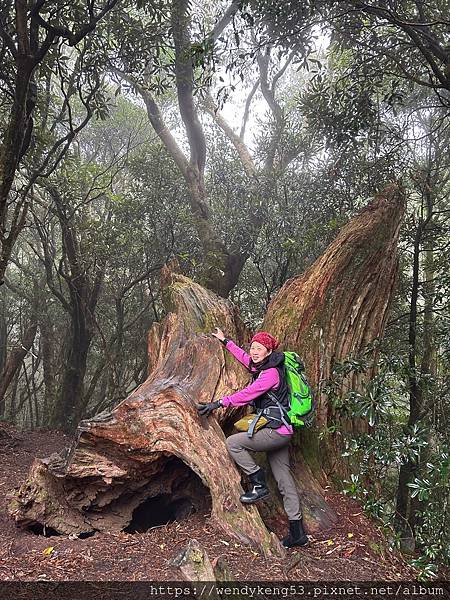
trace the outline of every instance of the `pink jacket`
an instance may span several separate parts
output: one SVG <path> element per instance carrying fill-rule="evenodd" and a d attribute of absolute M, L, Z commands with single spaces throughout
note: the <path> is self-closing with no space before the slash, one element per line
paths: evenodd
<path fill-rule="evenodd" d="M 277 389 L 279 385 L 279 376 L 276 368 L 269 368 L 261 371 L 257 379 L 241 390 L 228 396 L 222 397 L 222 405 L 225 407 L 230 406 L 242 406 L 248 404 L 266 392 L 271 389 Z M 242 349 L 236 345 L 233 341 L 229 340 L 226 345 L 226 349 L 232 353 L 234 357 L 246 367 L 249 371 L 253 373 L 257 371 L 254 367 L 250 367 L 250 356 Z M 282 426 L 274 431 L 283 435 L 290 435 L 294 432 L 291 426 L 282 425 Z"/>

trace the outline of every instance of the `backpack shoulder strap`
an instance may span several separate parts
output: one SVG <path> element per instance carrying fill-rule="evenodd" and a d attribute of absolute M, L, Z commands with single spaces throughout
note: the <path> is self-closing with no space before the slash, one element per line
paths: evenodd
<path fill-rule="evenodd" d="M 254 434 L 254 431 L 258 422 L 262 415 L 264 409 L 260 409 L 256 414 L 256 415 L 251 422 L 251 423 L 248 430 L 247 435 L 250 438 L 252 438 Z"/>
<path fill-rule="evenodd" d="M 280 417 L 282 422 L 286 427 L 290 427 L 291 423 L 288 414 L 288 408 L 284 407 L 279 401 L 275 394 L 274 395 L 273 391 L 266 392 L 269 397 L 275 404 L 280 411 Z"/>

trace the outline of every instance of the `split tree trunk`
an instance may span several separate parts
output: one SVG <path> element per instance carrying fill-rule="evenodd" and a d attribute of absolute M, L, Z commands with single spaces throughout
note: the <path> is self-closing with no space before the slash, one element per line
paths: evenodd
<path fill-rule="evenodd" d="M 149 337 L 149 376 L 145 383 L 112 411 L 81 422 L 72 446 L 65 454 L 34 461 L 27 481 L 16 496 L 11 509 L 17 522 L 21 526 L 42 524 L 64 533 L 76 533 L 125 528 L 131 521 L 134 509 L 150 498 L 166 501 L 173 512 L 180 503 L 190 502 L 198 510 L 211 509 L 211 515 L 224 530 L 241 541 L 259 546 L 267 555 L 280 551 L 279 542 L 267 532 L 255 507 L 240 505 L 240 475 L 227 454 L 223 430 L 230 433 L 231 423 L 239 417 L 233 408 L 219 411 L 208 419 L 198 418 L 195 403 L 207 402 L 241 388 L 248 382 L 248 374 L 209 333 L 217 325 L 240 345 L 248 343 L 249 337 L 234 305 L 166 267 L 163 272 L 164 298 L 167 315 L 162 323 L 153 325 Z M 270 305 L 264 326 L 281 339 L 285 348 L 297 350 L 304 356 L 311 380 L 315 385 L 330 374 L 333 362 L 364 346 L 382 333 L 394 284 L 397 261 L 395 248 L 403 206 L 400 190 L 393 188 L 381 195 L 347 225 L 318 261 L 302 276 L 289 280 Z M 321 463 L 317 454 L 317 438 L 302 432 L 298 437 L 306 457 L 299 456 L 296 474 L 301 490 L 306 519 L 310 530 L 330 525 L 336 517 L 321 496 Z M 335 414 L 321 396 L 317 422 L 322 428 Z"/>

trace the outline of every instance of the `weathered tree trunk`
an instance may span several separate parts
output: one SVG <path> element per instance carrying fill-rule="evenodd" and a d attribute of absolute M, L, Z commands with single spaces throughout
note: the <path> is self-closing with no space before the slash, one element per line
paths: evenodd
<path fill-rule="evenodd" d="M 149 335 L 149 375 L 145 383 L 112 411 L 80 423 L 73 446 L 64 454 L 33 462 L 28 480 L 17 494 L 11 508 L 18 525 L 43 524 L 65 533 L 123 529 L 131 522 L 134 509 L 151 498 L 154 507 L 165 501 L 167 510 L 177 511 L 173 503 L 188 502 L 202 511 L 209 502 L 212 516 L 224 530 L 242 541 L 259 546 L 267 554 L 281 550 L 278 541 L 266 531 L 255 506 L 245 507 L 239 503 L 240 476 L 227 453 L 222 429 L 228 432 L 237 416 L 234 408 L 219 411 L 208 419 L 199 419 L 195 406 L 196 402 L 206 402 L 242 387 L 248 380 L 248 374 L 209 333 L 218 325 L 241 346 L 250 340 L 233 304 L 166 267 L 163 272 L 164 301 L 167 314 L 163 322 L 154 324 Z M 361 347 L 381 333 L 395 277 L 395 245 L 402 208 L 401 195 L 396 188 L 379 197 L 344 228 L 338 238 L 304 276 L 288 281 L 270 307 L 265 325 L 283 340 L 285 348 L 297 349 L 304 354 L 312 380 L 316 383 L 330 371 L 332 362 Z M 309 530 L 330 525 L 335 516 L 323 500 L 322 489 L 310 459 L 316 452 L 314 442 L 299 459 L 297 475 Z M 319 424 L 326 424 L 331 409 L 322 397 L 319 412 Z"/>
<path fill-rule="evenodd" d="M 323 430 L 328 426 L 335 424 L 344 431 L 365 431 L 368 424 L 363 419 L 343 421 L 322 391 L 323 385 L 331 377 L 333 365 L 351 354 L 356 355 L 377 338 L 382 336 L 395 283 L 398 263 L 396 248 L 401 220 L 404 212 L 403 194 L 397 186 L 392 185 L 379 195 L 345 226 L 319 259 L 302 275 L 288 280 L 269 305 L 263 327 L 278 337 L 285 348 L 295 348 L 304 360 L 309 380 L 316 390 L 317 402 L 317 427 Z M 305 459 L 317 478 L 323 467 L 330 473 L 347 473 L 342 458 L 339 434 L 327 437 L 320 444 L 315 431 L 304 431 L 302 435 Z M 362 377 L 353 374 L 344 381 L 343 388 L 359 389 Z"/>
<path fill-rule="evenodd" d="M 184 277 L 166 270 L 165 304 L 169 313 L 163 323 L 154 325 L 149 336 L 149 354 L 150 374 L 146 382 L 110 413 L 99 415 L 92 420 L 80 422 L 74 444 L 64 457 L 55 455 L 44 461 L 36 460 L 31 469 L 28 487 L 23 487 L 16 499 L 15 514 L 18 524 L 39 523 L 65 533 L 123 529 L 131 522 L 134 509 L 150 498 L 159 499 L 159 507 L 166 501 L 166 513 L 174 512 L 179 501 L 188 501 L 198 510 L 212 507 L 212 516 L 224 529 L 244 542 L 262 547 L 267 554 L 280 551 L 278 540 L 267 532 L 256 509 L 247 509 L 239 502 L 240 476 L 227 453 L 222 432 L 214 417 L 207 420 L 198 417 L 195 405 L 239 388 L 246 383 L 246 374 L 239 365 L 224 358 L 224 349 L 215 339 L 205 334 L 215 325 L 223 326 L 239 342 L 243 343 L 248 338 L 234 306 Z M 223 410 L 218 420 L 223 421 L 231 416 Z"/>

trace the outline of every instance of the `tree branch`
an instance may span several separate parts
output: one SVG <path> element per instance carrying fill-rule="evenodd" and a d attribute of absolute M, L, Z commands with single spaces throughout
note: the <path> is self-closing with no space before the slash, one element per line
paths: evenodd
<path fill-rule="evenodd" d="M 18 53 L 16 46 L 15 46 L 13 38 L 10 36 L 6 28 L 6 24 L 1 20 L 0 21 L 0 34 L 9 50 L 14 58 L 17 59 Z"/>
<path fill-rule="evenodd" d="M 90 11 L 90 20 L 80 28 L 77 32 L 73 32 L 64 27 L 60 27 L 49 24 L 39 13 L 40 8 L 42 8 L 43 3 L 38 3 L 30 13 L 31 19 L 37 23 L 54 37 L 61 37 L 67 40 L 70 46 L 74 46 L 95 29 L 99 21 L 114 7 L 118 0 L 108 0 L 104 6 L 97 15 L 94 15 L 92 11 Z"/>
<path fill-rule="evenodd" d="M 257 177 L 257 170 L 254 162 L 247 147 L 239 136 L 235 133 L 231 127 L 220 114 L 217 108 L 214 104 L 212 97 L 208 94 L 205 99 L 204 106 L 207 111 L 222 130 L 234 146 L 239 156 L 243 166 L 246 172 L 249 177 Z"/>
<path fill-rule="evenodd" d="M 221 18 L 216 24 L 211 32 L 208 37 L 214 43 L 231 21 L 239 9 L 242 3 L 242 0 L 233 0 L 230 5 Z"/>
<path fill-rule="evenodd" d="M 140 94 L 145 103 L 148 117 L 156 133 L 161 140 L 183 175 L 186 179 L 189 166 L 189 162 L 165 123 L 161 112 L 156 102 L 151 93 L 133 79 L 128 75 L 114 68 L 113 72 L 134 87 L 136 91 Z"/>
<path fill-rule="evenodd" d="M 190 148 L 190 162 L 197 170 L 199 175 L 202 179 L 206 160 L 206 143 L 204 133 L 195 106 L 193 98 L 194 76 L 191 43 L 188 30 L 189 19 L 188 12 L 189 0 L 173 0 L 171 19 L 175 49 L 175 70 L 178 102 L 182 119 L 185 126 Z"/>
<path fill-rule="evenodd" d="M 242 121 L 241 128 L 239 136 L 241 140 L 243 140 L 245 133 L 246 126 L 248 121 L 251 103 L 255 94 L 259 87 L 260 83 L 260 78 L 255 83 L 246 100 L 243 118 Z"/>
<path fill-rule="evenodd" d="M 276 73 L 272 79 L 272 85 L 271 87 L 273 95 L 275 93 L 275 89 L 279 79 L 283 76 L 286 70 L 296 55 L 298 51 L 298 47 L 296 46 L 288 56 L 285 63 L 281 69 Z"/>
<path fill-rule="evenodd" d="M 268 73 L 270 54 L 269 48 L 264 56 L 259 51 L 257 55 L 257 60 L 260 72 L 261 91 L 275 118 L 278 125 L 280 125 L 282 121 L 282 110 L 275 98 L 274 89 L 269 85 L 268 78 Z"/>
<path fill-rule="evenodd" d="M 353 6 L 362 11 L 385 20 L 401 29 L 409 36 L 426 60 L 437 79 L 446 89 L 450 89 L 450 80 L 439 68 L 434 59 L 434 56 L 447 66 L 449 62 L 448 52 L 441 46 L 436 38 L 428 31 L 418 33 L 417 27 L 421 28 L 428 25 L 426 24 L 405 22 L 399 18 L 396 14 L 389 10 L 379 7 L 371 6 L 357 0 L 352 2 Z M 426 38 L 431 50 L 425 47 L 421 40 L 421 36 Z"/>

